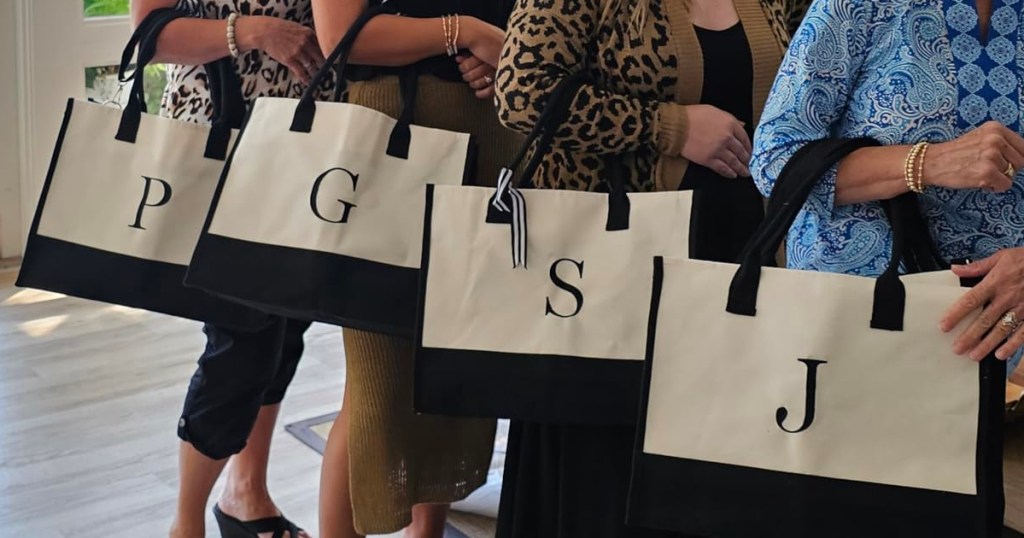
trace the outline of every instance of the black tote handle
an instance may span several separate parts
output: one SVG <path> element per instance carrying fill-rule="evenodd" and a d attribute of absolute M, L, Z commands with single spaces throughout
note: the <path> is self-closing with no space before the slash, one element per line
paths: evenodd
<path fill-rule="evenodd" d="M 583 73 L 577 73 L 561 80 L 551 93 L 546 104 L 519 152 L 507 169 L 511 171 L 518 169 L 532 148 L 534 153 L 523 169 L 517 184 L 518 188 L 535 188 L 534 178 L 543 160 L 553 147 L 553 140 L 559 129 L 567 122 L 571 105 L 581 87 L 590 80 Z M 606 227 L 606 231 L 618 231 L 628 229 L 630 220 L 630 202 L 627 194 L 625 176 L 625 166 L 620 156 L 605 158 L 605 175 L 603 179 L 608 189 L 609 210 Z M 487 218 L 487 223 L 508 223 L 511 217 L 508 213 L 497 211 L 492 197 Z"/>
<path fill-rule="evenodd" d="M 334 72 L 337 79 L 337 86 L 335 92 L 335 101 L 339 101 L 341 96 L 347 68 L 349 56 L 356 40 L 367 23 L 375 17 L 382 14 L 391 13 L 390 8 L 384 4 L 372 6 L 360 14 L 318 71 L 312 78 L 296 107 L 290 131 L 307 133 L 311 131 L 316 112 L 316 98 L 319 89 L 328 75 Z"/>
<path fill-rule="evenodd" d="M 769 264 L 821 176 L 830 168 L 846 156 L 858 149 L 881 145 L 876 140 L 863 139 L 831 139 L 814 142 L 800 149 L 792 158 L 778 178 L 768 205 L 765 219 L 741 254 L 741 263 L 731 283 L 726 310 L 733 314 L 755 316 L 761 266 Z M 913 259 L 915 267 L 937 267 L 942 263 L 933 248 L 922 247 L 919 243 L 925 243 L 920 235 L 922 229 L 927 235 L 927 229 L 917 209 L 916 200 L 906 201 L 912 194 L 882 203 L 890 220 L 893 236 L 893 247 L 889 265 L 883 274 L 876 280 L 871 328 L 902 331 L 905 303 L 905 290 L 899 278 L 901 263 L 907 259 Z"/>
<path fill-rule="evenodd" d="M 159 8 L 151 12 L 136 28 L 123 52 L 118 72 L 119 82 L 132 82 L 129 99 L 123 111 L 116 139 L 133 144 L 136 140 L 142 114 L 147 112 L 144 90 L 144 70 L 152 61 L 155 56 L 159 35 L 168 24 L 177 19 L 191 17 L 188 13 L 172 8 Z M 235 71 L 232 60 L 226 57 L 205 65 L 213 106 L 213 121 L 204 156 L 211 159 L 225 160 L 232 130 L 240 128 L 245 116 L 245 108 L 240 79 Z M 134 70 L 129 74 L 128 70 L 137 49 L 137 57 Z"/>

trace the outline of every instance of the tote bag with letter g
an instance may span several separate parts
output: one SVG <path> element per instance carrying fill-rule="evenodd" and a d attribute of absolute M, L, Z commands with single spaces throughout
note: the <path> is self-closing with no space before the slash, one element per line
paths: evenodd
<path fill-rule="evenodd" d="M 659 258 L 655 262 L 644 393 L 629 508 L 629 524 L 713 537 L 844 538 L 992 538 L 1002 535 L 1002 419 L 1006 366 L 991 356 L 980 365 L 952 353 L 953 335 L 939 332 L 940 315 L 966 290 L 899 277 L 901 257 L 906 265 L 907 220 L 915 220 L 895 203 L 889 213 L 894 235 L 893 262 L 880 278 L 760 267 L 771 259 L 817 179 L 832 164 L 857 147 L 860 141 L 825 141 L 801 150 L 779 178 L 764 224 L 749 245 L 741 265 Z"/>
<path fill-rule="evenodd" d="M 69 100 L 30 234 L 17 285 L 45 290 L 239 328 L 262 324 L 265 314 L 182 285 L 186 269 L 206 218 L 234 131 L 245 115 L 241 87 L 230 60 L 206 65 L 216 117 L 212 127 L 146 114 L 141 73 L 154 56 L 158 36 L 168 22 L 188 15 L 170 8 L 154 10 L 136 30 L 124 53 L 120 70 L 122 82 L 137 47 L 138 53 L 129 100 L 124 110 L 89 102 Z"/>
<path fill-rule="evenodd" d="M 462 185 L 474 167 L 471 135 L 413 125 L 417 73 L 408 69 L 400 76 L 405 110 L 397 120 L 373 109 L 349 103 L 315 101 L 318 85 L 338 63 L 338 99 L 348 54 L 362 26 L 385 8 L 366 10 L 330 56 L 301 99 L 258 98 L 223 175 L 211 215 L 195 253 L 186 283 L 277 314 L 378 332 L 412 336 L 419 271 L 425 184 L 430 183 Z"/>
<path fill-rule="evenodd" d="M 659 254 L 688 255 L 690 192 L 626 193 L 621 172 L 613 164 L 605 177 L 608 193 L 536 189 L 509 190 L 510 174 L 506 170 L 497 191 L 482 187 L 435 186 L 428 189 L 425 219 L 421 307 L 415 370 L 415 407 L 420 412 L 462 416 L 503 417 L 549 422 L 634 424 L 639 397 L 652 255 Z M 533 157 L 522 173 L 526 183 L 531 181 L 582 80 L 570 78 L 553 92 L 530 140 L 537 143 Z M 511 256 L 509 244 L 518 255 L 529 253 L 528 259 Z M 517 207 L 526 219 L 513 217 Z"/>

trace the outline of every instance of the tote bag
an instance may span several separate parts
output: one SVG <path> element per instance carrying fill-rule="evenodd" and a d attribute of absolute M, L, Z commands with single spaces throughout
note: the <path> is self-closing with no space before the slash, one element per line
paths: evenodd
<path fill-rule="evenodd" d="M 417 411 L 444 415 L 513 418 L 545 422 L 632 423 L 636 420 L 644 347 L 644 329 L 650 296 L 650 258 L 656 254 L 687 256 L 691 192 L 627 194 L 620 172 L 613 165 L 605 178 L 608 193 L 508 188 L 511 174 L 506 170 L 497 190 L 480 187 L 429 186 L 424 228 L 422 279 L 415 369 L 414 400 Z M 534 156 L 521 175 L 529 183 L 545 155 L 582 80 L 574 76 L 555 90 L 526 146 L 536 141 Z M 517 206 L 526 219 L 513 218 Z M 515 170 L 525 151 L 508 170 Z"/>
<path fill-rule="evenodd" d="M 26 252 L 17 285 L 35 288 L 239 328 L 259 325 L 264 314 L 183 286 L 183 279 L 211 203 L 233 132 L 244 116 L 240 84 L 228 60 L 207 65 L 217 118 L 212 127 L 146 114 L 141 73 L 155 55 L 157 37 L 168 22 L 188 15 L 172 9 L 157 9 L 137 28 L 124 52 L 120 69 L 121 81 L 134 80 L 125 110 L 70 98 L 27 242 Z M 134 74 L 125 75 L 137 47 L 139 52 Z"/>
<path fill-rule="evenodd" d="M 475 168 L 471 135 L 413 125 L 417 80 L 415 71 L 406 70 L 400 78 L 405 110 L 397 120 L 370 108 L 347 103 L 314 101 L 320 81 L 338 64 L 339 98 L 348 54 L 363 24 L 386 9 L 380 6 L 364 12 L 330 56 L 301 99 L 258 98 L 223 174 L 211 214 L 192 260 L 186 283 L 216 294 L 286 316 L 411 337 L 415 319 L 425 186 L 429 183 L 462 185 Z"/>
<path fill-rule="evenodd" d="M 938 331 L 939 316 L 964 292 L 963 288 L 898 277 L 908 233 L 899 204 L 891 207 L 895 254 L 887 272 L 878 278 L 761 267 L 778 247 L 819 176 L 860 142 L 831 140 L 801 150 L 780 177 L 764 224 L 747 249 L 741 265 L 662 258 L 655 259 L 644 392 L 629 506 L 629 524 L 708 537 L 992 537 L 1002 535 L 1002 421 L 1006 365 L 990 357 L 979 365 L 951 353 L 954 335 Z"/>

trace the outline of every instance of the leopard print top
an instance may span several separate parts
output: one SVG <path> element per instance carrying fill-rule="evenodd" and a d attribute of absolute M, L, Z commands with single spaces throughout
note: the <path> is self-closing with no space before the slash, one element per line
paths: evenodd
<path fill-rule="evenodd" d="M 682 29 L 692 29 L 683 0 L 518 0 L 509 22 L 508 32 L 496 79 L 497 102 L 502 123 L 525 134 L 533 127 L 552 89 L 567 75 L 584 69 L 594 84 L 584 86 L 577 95 L 568 121 L 556 135 L 555 147 L 545 158 L 534 182 L 542 187 L 579 190 L 598 190 L 607 155 L 623 159 L 630 174 L 629 182 L 633 191 L 656 191 L 656 172 L 667 155 L 680 155 L 686 127 L 682 105 L 699 102 L 701 78 L 697 77 L 696 90 L 685 88 L 694 74 L 685 71 L 703 69 L 696 43 L 683 46 Z M 755 112 L 760 111 L 789 37 L 812 0 L 734 0 L 751 42 L 755 58 L 771 58 L 759 67 L 762 90 L 755 89 Z M 755 16 L 764 36 L 752 36 Z M 759 55 L 758 47 L 771 49 L 768 55 Z"/>
<path fill-rule="evenodd" d="M 206 72 L 203 66 L 168 65 L 167 74 L 168 83 L 164 92 L 161 109 L 162 115 L 183 120 L 197 122 L 209 122 L 213 112 Z M 313 22 L 311 0 L 178 0 L 177 9 L 187 12 L 198 18 L 211 19 L 227 19 L 232 11 L 243 15 L 280 17 L 311 27 Z M 286 67 L 261 51 L 254 50 L 244 54 L 234 62 L 242 83 L 243 95 L 249 105 L 258 97 L 300 97 L 306 88 Z M 333 87 L 334 80 L 328 80 L 322 89 L 326 96 Z"/>

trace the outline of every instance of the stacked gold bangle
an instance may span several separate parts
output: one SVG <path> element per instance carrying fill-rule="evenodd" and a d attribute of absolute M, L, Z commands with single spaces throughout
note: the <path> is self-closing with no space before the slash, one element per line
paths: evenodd
<path fill-rule="evenodd" d="M 923 171 L 926 154 L 929 146 L 929 142 L 920 142 L 912 146 L 905 161 L 905 181 L 910 191 L 919 194 L 924 193 L 923 175 Z"/>
<path fill-rule="evenodd" d="M 458 14 L 451 14 L 442 16 L 442 24 L 444 33 L 447 56 L 454 56 L 458 54 L 458 42 L 461 24 Z"/>

